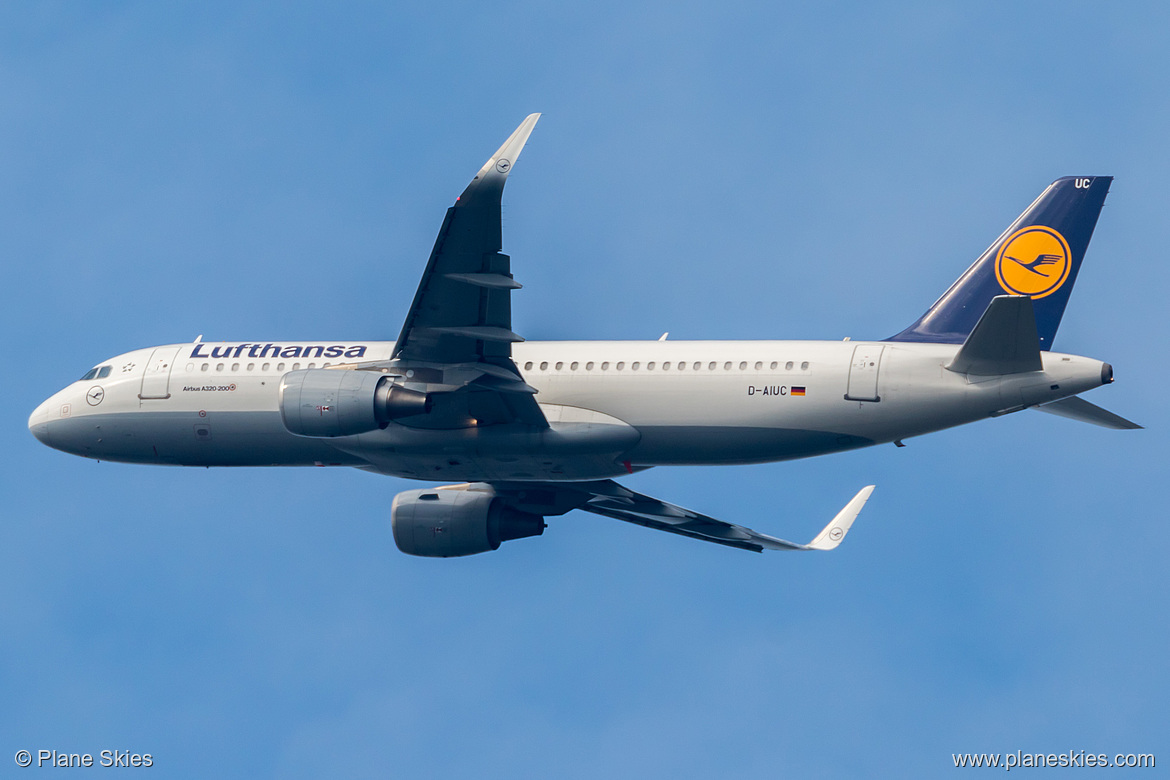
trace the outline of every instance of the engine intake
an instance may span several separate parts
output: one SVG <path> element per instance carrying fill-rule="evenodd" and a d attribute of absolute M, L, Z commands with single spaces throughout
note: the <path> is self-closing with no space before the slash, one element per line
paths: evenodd
<path fill-rule="evenodd" d="M 541 535 L 546 526 L 543 517 L 509 508 L 489 487 L 484 489 L 434 489 L 407 491 L 396 495 L 391 508 L 391 525 L 396 544 L 403 553 L 428 557 L 458 557 L 496 550 L 503 541 Z"/>
<path fill-rule="evenodd" d="M 428 394 L 396 386 L 391 377 L 369 371 L 338 369 L 306 369 L 289 372 L 282 377 L 278 393 L 278 401 L 284 426 L 293 434 L 311 437 L 333 437 L 359 434 L 385 427 L 392 420 L 426 413 L 430 410 L 431 402 Z"/>

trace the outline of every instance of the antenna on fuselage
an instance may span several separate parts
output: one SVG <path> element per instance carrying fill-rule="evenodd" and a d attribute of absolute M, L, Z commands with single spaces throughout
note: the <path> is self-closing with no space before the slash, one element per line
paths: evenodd
<path fill-rule="evenodd" d="M 203 336 L 203 334 L 199 334 L 194 341 L 195 344 L 201 343 Z"/>
<path fill-rule="evenodd" d="M 666 341 L 669 334 L 669 332 L 664 332 L 660 338 L 659 337 L 658 341 Z"/>

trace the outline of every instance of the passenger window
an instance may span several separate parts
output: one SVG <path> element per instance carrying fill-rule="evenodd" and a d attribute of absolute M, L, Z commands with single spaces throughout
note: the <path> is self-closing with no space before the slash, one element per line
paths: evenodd
<path fill-rule="evenodd" d="M 307 367 L 307 368 L 311 369 L 315 368 L 315 363 L 309 363 Z"/>
<path fill-rule="evenodd" d="M 636 371 L 637 370 L 638 370 L 640 366 L 640 362 L 635 362 L 631 364 L 631 369 Z"/>
<path fill-rule="evenodd" d="M 247 371 L 250 372 L 254 371 L 255 365 L 254 363 L 249 363 L 247 366 Z"/>
<path fill-rule="evenodd" d="M 559 361 L 555 364 L 555 369 L 558 371 L 562 370 L 563 366 L 563 362 Z"/>
<path fill-rule="evenodd" d="M 531 370 L 533 367 L 533 362 L 531 361 L 527 361 L 524 365 L 525 370 Z"/>
<path fill-rule="evenodd" d="M 270 368 L 271 363 L 266 363 L 262 365 L 262 371 L 268 371 Z"/>
<path fill-rule="evenodd" d="M 194 371 L 194 364 L 189 362 L 186 366 L 186 370 L 189 374 L 190 373 Z"/>
<path fill-rule="evenodd" d="M 758 360 L 755 364 L 755 370 L 761 370 L 763 366 L 763 363 L 759 361 Z"/>
<path fill-rule="evenodd" d="M 239 368 L 240 364 L 235 362 L 232 366 L 231 371 L 234 373 L 239 371 Z"/>
<path fill-rule="evenodd" d="M 805 361 L 806 362 L 802 362 L 801 367 L 802 370 L 808 370 L 809 366 L 809 362 Z"/>
<path fill-rule="evenodd" d="M 651 371 L 655 369 L 655 363 L 650 361 L 647 365 L 647 370 Z"/>
<path fill-rule="evenodd" d="M 724 365 L 724 370 L 730 370 L 732 366 L 731 362 L 725 362 Z"/>
<path fill-rule="evenodd" d="M 685 370 L 686 366 L 686 363 L 682 361 L 679 361 L 677 367 L 679 371 Z"/>
<path fill-rule="evenodd" d="M 625 366 L 625 362 L 618 362 L 616 365 L 616 369 L 620 371 L 621 370 L 623 370 Z"/>
<path fill-rule="evenodd" d="M 665 362 L 662 364 L 662 368 L 664 371 L 670 369 L 671 363 L 669 362 Z"/>
<path fill-rule="evenodd" d="M 708 364 L 708 370 L 712 370 L 712 371 L 716 370 L 717 366 L 716 362 L 713 361 Z"/>
<path fill-rule="evenodd" d="M 299 370 L 300 368 L 300 363 L 298 362 L 299 363 L 294 363 L 292 366 L 292 370 Z"/>
<path fill-rule="evenodd" d="M 575 361 L 573 362 L 572 362 L 570 366 L 570 370 L 575 371 L 578 369 L 579 363 Z"/>
<path fill-rule="evenodd" d="M 594 369 L 594 364 L 592 361 L 588 362 L 587 361 L 585 368 L 590 371 Z"/>
<path fill-rule="evenodd" d="M 223 371 L 224 369 L 224 363 L 220 363 L 216 365 L 216 371 Z"/>
<path fill-rule="evenodd" d="M 280 371 L 284 371 L 286 365 L 282 362 L 277 365 L 277 370 Z"/>
<path fill-rule="evenodd" d="M 702 365 L 701 362 L 697 361 L 693 363 L 693 369 L 696 370 L 700 370 Z"/>
<path fill-rule="evenodd" d="M 778 363 L 776 361 L 772 361 L 770 365 L 770 369 L 774 370 L 778 367 Z"/>
<path fill-rule="evenodd" d="M 794 365 L 793 361 L 788 361 L 785 365 L 785 369 L 788 370 L 792 370 L 794 366 Z"/>
<path fill-rule="evenodd" d="M 547 370 L 548 366 L 548 365 L 547 361 L 540 363 L 540 370 L 543 371 Z"/>
<path fill-rule="evenodd" d="M 747 366 L 748 365 L 746 361 L 742 361 L 744 362 L 740 362 L 739 367 L 740 370 L 746 370 Z"/>
<path fill-rule="evenodd" d="M 203 363 L 200 370 L 204 372 L 208 371 L 209 367 L 209 363 Z"/>
<path fill-rule="evenodd" d="M 609 362 L 602 362 L 601 365 L 601 370 L 607 370 L 609 366 Z"/>

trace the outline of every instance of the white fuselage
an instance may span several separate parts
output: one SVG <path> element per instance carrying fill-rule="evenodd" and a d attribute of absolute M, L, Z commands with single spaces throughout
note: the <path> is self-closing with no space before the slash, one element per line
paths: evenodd
<path fill-rule="evenodd" d="M 514 344 L 513 357 L 551 426 L 542 432 L 516 425 L 426 427 L 425 417 L 407 418 L 370 433 L 333 438 L 297 437 L 285 428 L 277 401 L 281 378 L 288 371 L 390 359 L 394 342 L 235 343 L 172 345 L 126 353 L 104 362 L 107 376 L 76 382 L 47 399 L 30 417 L 30 429 L 49 446 L 99 460 L 199 466 L 346 465 L 399 476 L 432 480 L 593 480 L 664 464 L 729 464 L 787 460 L 894 441 L 1068 397 L 1104 384 L 1107 365 L 1089 358 L 1044 352 L 1042 371 L 991 377 L 966 376 L 946 369 L 959 346 L 895 342 L 756 341 L 575 341 Z"/>

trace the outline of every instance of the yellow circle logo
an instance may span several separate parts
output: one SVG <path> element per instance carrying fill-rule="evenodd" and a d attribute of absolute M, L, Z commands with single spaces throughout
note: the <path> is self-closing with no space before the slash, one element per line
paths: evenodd
<path fill-rule="evenodd" d="M 1071 254 L 1068 244 L 1061 234 L 1052 228 L 1036 225 L 1021 229 L 1013 234 L 1004 244 L 997 255 L 995 268 L 998 282 L 1007 293 L 1018 295 L 1027 295 L 1035 299 L 1044 297 L 1058 290 L 1068 277 L 1071 266 Z"/>

